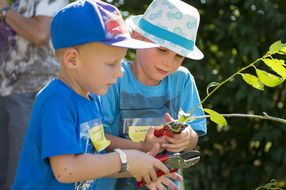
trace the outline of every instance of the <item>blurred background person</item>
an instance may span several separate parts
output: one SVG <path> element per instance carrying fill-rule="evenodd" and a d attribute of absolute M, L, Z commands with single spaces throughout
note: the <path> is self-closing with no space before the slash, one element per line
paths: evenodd
<path fill-rule="evenodd" d="M 5 0 L 0 0 L 0 189 L 3 190 L 9 189 L 14 178 L 19 155 L 28 124 L 31 110 L 34 98 L 39 89 L 43 87 L 57 72 L 59 67 L 53 55 L 53 51 L 49 43 L 50 37 L 50 24 L 54 13 L 67 4 L 69 0 L 16 0 L 12 2 Z"/>

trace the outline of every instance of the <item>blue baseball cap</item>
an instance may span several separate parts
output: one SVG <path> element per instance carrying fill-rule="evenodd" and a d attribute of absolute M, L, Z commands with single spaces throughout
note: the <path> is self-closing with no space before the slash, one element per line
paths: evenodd
<path fill-rule="evenodd" d="M 103 43 L 107 45 L 121 47 L 138 49 L 158 47 L 159 45 L 152 43 L 145 42 L 134 39 L 132 39 L 129 33 L 128 28 L 125 24 L 119 11 L 116 7 L 107 3 L 103 2 L 99 0 L 78 0 L 68 5 L 59 11 L 53 18 L 51 25 L 51 39 L 54 49 L 66 48 L 93 42 L 98 42 Z"/>

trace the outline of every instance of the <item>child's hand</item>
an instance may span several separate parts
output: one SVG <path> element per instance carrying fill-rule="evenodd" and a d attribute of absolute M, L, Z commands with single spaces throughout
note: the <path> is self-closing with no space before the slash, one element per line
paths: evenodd
<path fill-rule="evenodd" d="M 162 147 L 171 152 L 180 152 L 187 149 L 193 149 L 196 145 L 198 140 L 198 136 L 196 132 L 192 130 L 193 129 L 189 126 L 188 126 L 179 134 L 173 134 L 173 136 L 172 137 L 166 136 L 166 140 L 170 143 L 166 143 L 162 144 Z M 165 116 L 166 122 L 169 122 L 175 120 L 168 114 L 170 113 L 166 113 Z"/>
<path fill-rule="evenodd" d="M 191 127 L 187 127 L 179 134 L 173 134 L 173 137 L 168 137 L 167 135 L 166 139 L 169 143 L 170 144 L 164 143 L 166 144 L 162 144 L 162 147 L 171 152 L 180 152 L 184 150 L 189 148 L 189 146 L 191 139 L 191 134 L 193 131 Z"/>
<path fill-rule="evenodd" d="M 165 136 L 160 137 L 156 137 L 154 134 L 154 132 L 156 128 L 152 126 L 148 131 L 148 132 L 143 143 L 143 147 L 142 150 L 146 152 L 147 152 L 153 148 L 154 144 L 159 143 L 160 145 L 162 144 L 166 144 L 168 142 L 165 137 Z"/>
<path fill-rule="evenodd" d="M 153 157 L 159 152 L 160 147 L 159 144 L 155 144 L 151 151 L 147 154 L 140 151 L 134 150 L 125 150 L 127 155 L 127 159 L 130 167 L 130 174 L 136 178 L 136 181 L 140 181 L 144 180 L 146 184 L 150 184 L 152 180 L 153 181 L 156 181 L 157 179 L 156 169 L 162 170 L 165 174 L 169 174 L 169 169 L 159 160 Z"/>
<path fill-rule="evenodd" d="M 171 178 L 178 181 L 183 181 L 183 180 L 182 176 L 181 176 L 175 172 L 167 175 L 164 175 L 160 177 L 154 182 L 153 182 L 145 186 L 150 190 L 163 190 L 167 189 L 164 187 L 168 187 L 168 189 L 175 190 L 179 190 L 179 189 L 174 182 L 173 182 L 168 178 Z"/>

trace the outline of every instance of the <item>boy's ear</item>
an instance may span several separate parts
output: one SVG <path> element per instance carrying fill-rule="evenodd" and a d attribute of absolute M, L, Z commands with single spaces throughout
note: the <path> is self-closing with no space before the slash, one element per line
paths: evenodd
<path fill-rule="evenodd" d="M 64 61 L 65 65 L 69 68 L 73 68 L 77 66 L 78 64 L 78 59 L 79 53 L 77 49 L 73 48 L 70 48 L 66 50 L 64 54 Z"/>

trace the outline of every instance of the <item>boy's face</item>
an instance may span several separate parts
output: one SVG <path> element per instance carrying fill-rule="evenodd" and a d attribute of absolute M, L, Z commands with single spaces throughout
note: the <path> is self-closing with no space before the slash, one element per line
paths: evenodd
<path fill-rule="evenodd" d="M 180 55 L 164 47 L 160 47 L 158 48 L 154 48 L 138 50 L 136 52 L 136 59 L 135 61 L 137 66 L 136 67 L 136 77 L 138 80 L 144 84 L 149 85 L 158 85 L 160 82 L 162 80 L 169 75 L 176 71 L 181 65 L 184 59 L 185 58 Z M 151 42 L 151 41 L 138 34 L 138 35 L 132 36 L 135 38 L 141 40 L 148 41 L 146 42 Z"/>
<path fill-rule="evenodd" d="M 76 72 L 76 78 L 79 87 L 82 95 L 88 92 L 91 92 L 99 95 L 103 95 L 107 92 L 109 87 L 116 82 L 118 77 L 122 77 L 121 64 L 120 65 L 121 60 L 126 54 L 128 48 L 123 48 L 110 46 L 100 43 L 89 43 L 78 48 L 78 53 L 79 55 L 77 59 L 78 65 Z"/>

